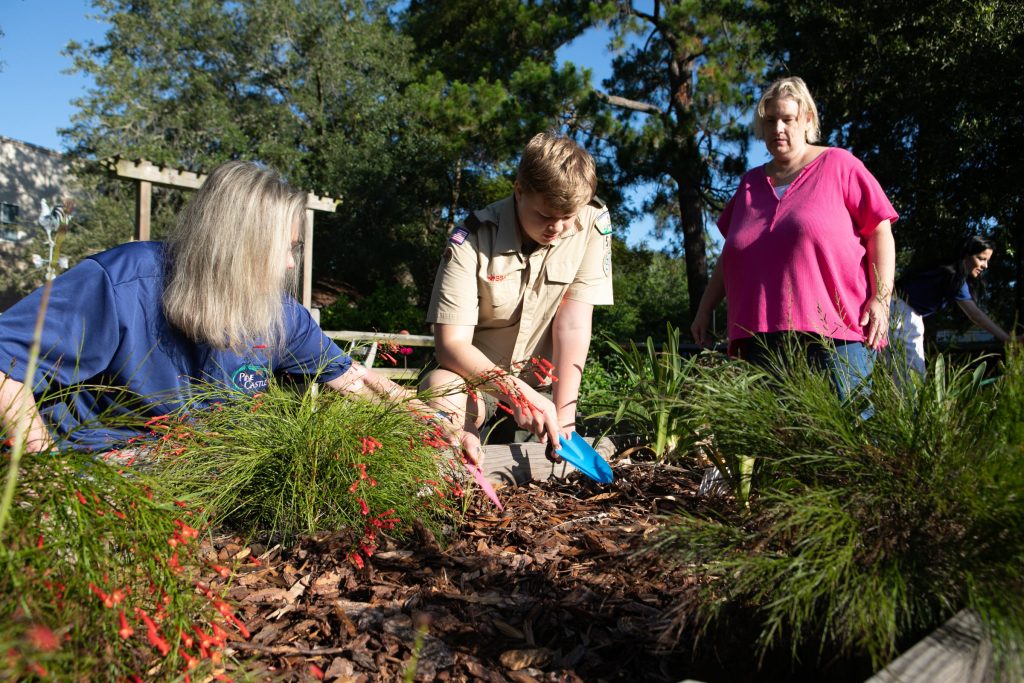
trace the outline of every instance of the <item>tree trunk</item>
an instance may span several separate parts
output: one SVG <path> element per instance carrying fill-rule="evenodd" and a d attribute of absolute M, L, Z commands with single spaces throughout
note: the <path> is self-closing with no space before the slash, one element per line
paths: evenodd
<path fill-rule="evenodd" d="M 680 225 L 683 237 L 683 244 L 686 266 L 687 287 L 689 298 L 689 312 L 692 319 L 695 315 L 708 282 L 706 248 L 701 199 L 698 189 L 698 181 L 693 179 L 676 178 L 678 200 L 680 213 Z"/>

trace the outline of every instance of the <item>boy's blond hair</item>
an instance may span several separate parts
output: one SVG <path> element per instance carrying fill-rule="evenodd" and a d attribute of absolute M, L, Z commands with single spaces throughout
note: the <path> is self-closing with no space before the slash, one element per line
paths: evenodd
<path fill-rule="evenodd" d="M 570 214 L 577 211 L 594 197 L 597 184 L 596 166 L 592 156 L 570 138 L 549 131 L 537 134 L 528 143 L 523 152 L 518 169 L 517 183 L 521 191 L 540 195 L 552 209 Z"/>
<path fill-rule="evenodd" d="M 303 234 L 305 194 L 293 189 L 273 171 L 250 162 L 230 161 L 216 167 L 184 208 L 166 244 L 168 261 L 163 306 L 166 319 L 194 341 L 206 343 L 218 349 L 244 350 L 248 345 L 259 343 L 275 348 L 282 344 L 284 335 L 283 295 L 294 285 L 297 268 L 289 273 L 288 262 L 293 227 L 298 224 L 300 240 Z"/>

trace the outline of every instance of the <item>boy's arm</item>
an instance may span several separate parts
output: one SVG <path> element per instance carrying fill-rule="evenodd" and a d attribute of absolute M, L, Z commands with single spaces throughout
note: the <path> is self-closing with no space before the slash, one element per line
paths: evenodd
<path fill-rule="evenodd" d="M 579 391 L 591 340 L 593 305 L 566 298 L 561 303 L 556 313 L 553 325 L 553 353 L 554 373 L 558 380 L 553 385 L 553 396 L 557 414 L 560 433 L 567 437 L 574 431 Z"/>
<path fill-rule="evenodd" d="M 34 398 L 24 384 L 0 372 L 0 421 L 5 429 L 7 439 L 13 441 L 18 433 L 27 429 L 26 452 L 40 452 L 48 450 L 52 447 L 52 441 L 38 411 Z"/>
<path fill-rule="evenodd" d="M 542 442 L 558 443 L 558 415 L 553 402 L 539 393 L 523 380 L 503 371 L 472 344 L 475 326 L 434 323 L 434 332 L 436 353 L 440 366 L 463 377 L 471 386 L 487 379 L 479 388 L 501 399 L 509 389 L 518 392 L 533 406 L 533 410 L 521 405 L 513 405 L 515 422 L 521 427 L 537 435 Z"/>

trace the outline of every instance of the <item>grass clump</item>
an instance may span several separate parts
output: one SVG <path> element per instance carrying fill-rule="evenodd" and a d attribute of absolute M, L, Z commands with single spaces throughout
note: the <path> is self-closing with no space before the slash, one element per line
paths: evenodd
<path fill-rule="evenodd" d="M 349 529 L 362 534 L 352 560 L 361 567 L 363 555 L 372 555 L 378 532 L 403 536 L 417 519 L 436 534 L 462 510 L 454 500 L 463 493 L 454 474 L 455 463 L 435 425 L 396 404 L 383 404 L 330 391 L 299 391 L 274 385 L 267 392 L 251 397 L 239 395 L 207 409 L 168 420 L 158 478 L 175 493 L 208 511 L 214 522 L 250 532 L 265 531 L 288 540 L 296 536 Z"/>
<path fill-rule="evenodd" d="M 138 475 L 127 477 L 88 454 L 66 453 L 26 456 L 21 463 L 10 521 L 2 533 L 0 592 L 8 598 L 0 602 L 0 649 L 7 654 L 0 659 L 0 680 L 21 680 L 34 677 L 60 680 L 125 679 L 175 680 L 185 672 L 208 677 L 222 672 L 222 650 L 229 632 L 246 628 L 208 585 L 197 591 L 196 582 L 200 568 L 197 546 L 203 524 L 201 516 L 151 487 Z M 198 642 L 197 631 L 205 633 L 205 643 Z"/>
<path fill-rule="evenodd" d="M 625 346 L 611 340 L 605 341 L 618 376 L 587 396 L 587 405 L 595 409 L 591 417 L 610 418 L 616 428 L 638 435 L 653 451 L 656 457 L 664 459 L 678 458 L 688 452 L 693 442 L 694 410 L 689 394 L 693 376 L 702 358 L 697 356 L 684 357 L 679 351 L 680 337 L 679 329 L 668 323 L 665 343 L 659 348 L 650 336 L 642 347 L 631 341 Z"/>
<path fill-rule="evenodd" d="M 673 521 L 658 547 L 673 551 L 675 560 L 701 578 L 698 599 L 685 607 L 699 621 L 724 615 L 726 606 L 746 605 L 761 618 L 759 653 L 788 642 L 794 656 L 802 645 L 817 642 L 821 653 L 868 654 L 877 667 L 892 658 L 907 638 L 915 638 L 966 606 L 979 612 L 1006 666 L 1017 667 L 1024 638 L 1024 470 L 1021 466 L 1021 420 L 1024 407 L 1024 363 L 1017 349 L 1011 350 L 997 382 L 986 385 L 983 367 L 951 366 L 940 359 L 931 366 L 927 380 L 912 390 L 903 390 L 880 368 L 873 378 L 873 393 L 840 403 L 828 378 L 794 357 L 786 361 L 789 371 L 773 376 L 737 362 L 697 379 L 701 417 L 713 436 L 713 446 L 724 454 L 752 456 L 757 464 L 749 510 L 739 506 L 714 519 L 686 515 Z"/>

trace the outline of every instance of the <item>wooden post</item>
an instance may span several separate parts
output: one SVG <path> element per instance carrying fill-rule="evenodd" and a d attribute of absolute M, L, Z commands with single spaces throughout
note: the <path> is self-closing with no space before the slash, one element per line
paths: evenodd
<path fill-rule="evenodd" d="M 182 189 L 199 189 L 207 177 L 187 171 L 156 166 L 144 159 L 132 161 L 115 157 L 104 161 L 109 172 L 121 179 L 134 180 L 137 184 L 135 228 L 134 240 L 151 240 L 151 210 L 153 185 Z M 340 200 L 308 193 L 306 204 L 306 222 L 304 234 L 303 268 L 300 301 L 308 310 L 311 306 L 314 211 L 334 212 Z"/>
<path fill-rule="evenodd" d="M 311 310 L 312 278 L 313 231 L 314 219 L 314 210 L 311 208 L 306 208 L 305 212 L 306 218 L 304 232 L 304 244 L 302 258 L 302 263 L 303 273 L 302 277 L 301 300 L 302 305 Z"/>
<path fill-rule="evenodd" d="M 137 183 L 135 225 L 135 230 L 134 239 L 137 241 L 146 241 L 150 240 L 151 230 L 150 224 L 152 189 L 152 183 L 147 180 L 139 180 Z"/>

